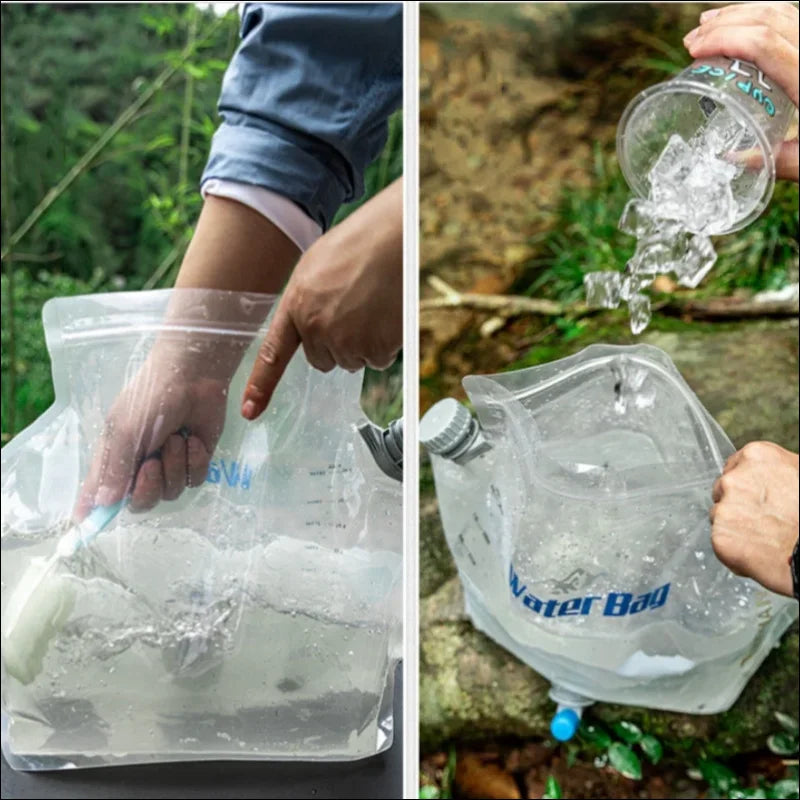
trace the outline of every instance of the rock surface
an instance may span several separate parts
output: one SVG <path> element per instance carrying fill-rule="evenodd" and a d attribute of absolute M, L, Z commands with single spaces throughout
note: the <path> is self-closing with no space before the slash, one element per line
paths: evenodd
<path fill-rule="evenodd" d="M 420 621 L 420 721 L 422 746 L 435 746 L 449 739 L 470 740 L 512 735 L 546 736 L 553 705 L 547 698 L 548 684 L 544 679 L 473 628 L 464 614 L 460 585 L 447 552 L 434 500 L 422 501 L 421 585 L 423 593 Z M 707 328 L 676 333 L 651 332 L 640 339 L 667 351 L 708 410 L 715 416 L 738 447 L 753 439 L 766 439 L 798 451 L 798 328 L 793 323 L 755 323 L 716 330 Z M 798 632 L 796 624 L 763 664 L 732 709 L 720 715 L 697 716 L 602 704 L 595 705 L 592 714 L 607 721 L 624 718 L 639 723 L 649 732 L 675 743 L 690 736 L 705 740 L 709 754 L 737 752 L 762 747 L 766 736 L 775 730 L 774 710 L 796 715 L 798 704 Z"/>

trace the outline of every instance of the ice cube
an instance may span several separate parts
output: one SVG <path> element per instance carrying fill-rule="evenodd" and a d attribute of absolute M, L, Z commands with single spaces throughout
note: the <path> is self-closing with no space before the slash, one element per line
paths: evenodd
<path fill-rule="evenodd" d="M 657 209 L 661 219 L 681 222 L 685 220 L 687 211 L 686 191 L 681 184 L 661 181 L 651 185 L 649 197 Z"/>
<path fill-rule="evenodd" d="M 737 149 L 741 140 L 745 138 L 746 126 L 732 115 L 728 110 L 721 108 L 712 117 L 704 129 L 700 130 L 693 139 L 692 143 L 695 149 L 714 156 L 719 156 Z"/>
<path fill-rule="evenodd" d="M 652 237 L 662 241 L 670 241 L 675 238 L 686 234 L 685 226 L 679 219 L 658 217 L 655 221 L 655 231 Z"/>
<path fill-rule="evenodd" d="M 620 230 L 638 238 L 652 234 L 656 224 L 656 209 L 654 204 L 639 198 L 634 198 L 627 203 L 618 224 Z"/>
<path fill-rule="evenodd" d="M 636 335 L 642 332 L 647 326 L 651 319 L 650 299 L 646 296 L 641 294 L 634 294 L 628 302 L 631 331 Z"/>
<path fill-rule="evenodd" d="M 681 230 L 680 221 L 664 216 L 656 203 L 638 198 L 634 198 L 627 203 L 619 222 L 619 228 L 624 232 L 641 239 L 646 238 L 650 239 L 654 238 L 661 239 L 670 238 Z"/>
<path fill-rule="evenodd" d="M 723 232 L 734 220 L 738 209 L 733 196 L 731 181 L 736 168 L 717 159 L 710 161 L 701 160 L 695 164 L 685 182 L 687 203 L 686 226 L 693 233 Z"/>
<path fill-rule="evenodd" d="M 673 270 L 675 262 L 680 262 L 684 257 L 688 246 L 689 234 L 681 230 L 674 233 L 671 238 L 656 238 L 639 240 L 633 257 L 628 263 L 627 268 L 630 273 L 653 275 L 662 274 Z"/>
<path fill-rule="evenodd" d="M 691 168 L 693 150 L 679 134 L 672 134 L 661 154 L 651 169 L 649 175 L 650 185 L 654 186 L 664 182 L 673 183 L 679 183 L 683 181 Z"/>
<path fill-rule="evenodd" d="M 680 285 L 692 288 L 696 288 L 714 265 L 717 256 L 710 238 L 705 235 L 695 235 L 690 238 L 685 256 L 673 269 Z"/>
<path fill-rule="evenodd" d="M 620 303 L 620 294 L 622 277 L 620 272 L 613 271 L 599 271 L 586 274 L 584 278 L 584 283 L 587 305 L 591 307 L 610 308 L 617 308 Z"/>
<path fill-rule="evenodd" d="M 634 295 L 639 293 L 650 286 L 654 279 L 654 275 L 648 275 L 632 273 L 628 273 L 623 278 L 620 289 L 620 296 L 622 300 L 629 301 Z"/>

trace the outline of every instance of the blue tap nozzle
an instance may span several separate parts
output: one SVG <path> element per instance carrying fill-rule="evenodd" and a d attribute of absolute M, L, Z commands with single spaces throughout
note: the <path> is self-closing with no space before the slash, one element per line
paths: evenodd
<path fill-rule="evenodd" d="M 575 734 L 578 728 L 580 721 L 580 716 L 576 711 L 570 708 L 564 708 L 557 711 L 551 720 L 550 729 L 551 733 L 556 740 L 563 742 L 569 741 Z"/>

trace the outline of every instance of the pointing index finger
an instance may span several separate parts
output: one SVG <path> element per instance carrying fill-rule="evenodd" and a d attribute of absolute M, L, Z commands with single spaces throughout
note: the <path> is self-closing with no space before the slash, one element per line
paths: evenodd
<path fill-rule="evenodd" d="M 247 420 L 255 420 L 266 409 L 285 370 L 301 342 L 301 338 L 288 312 L 283 310 L 283 302 L 276 309 L 274 317 L 259 350 L 244 392 L 241 413 Z"/>

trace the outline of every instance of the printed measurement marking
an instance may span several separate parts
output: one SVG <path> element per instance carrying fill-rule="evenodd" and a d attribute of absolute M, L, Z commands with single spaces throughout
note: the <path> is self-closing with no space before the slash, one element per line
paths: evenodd
<path fill-rule="evenodd" d="M 458 540 L 462 547 L 463 547 L 464 551 L 473 565 L 473 566 L 477 566 L 477 562 L 466 543 L 463 533 L 464 532 L 460 532 L 457 537 Z"/>
<path fill-rule="evenodd" d="M 354 468 L 335 463 L 326 465 L 326 467 L 314 469 L 310 469 L 308 473 L 311 477 L 316 477 L 328 475 L 338 475 L 352 473 Z"/>
<path fill-rule="evenodd" d="M 493 498 L 496 503 L 501 516 L 504 514 L 500 491 L 496 485 L 490 483 L 490 491 Z"/>
<path fill-rule="evenodd" d="M 473 513 L 473 518 L 476 525 L 480 531 L 483 537 L 487 544 L 491 544 L 491 541 L 486 531 L 483 527 L 481 523 L 477 513 Z"/>

